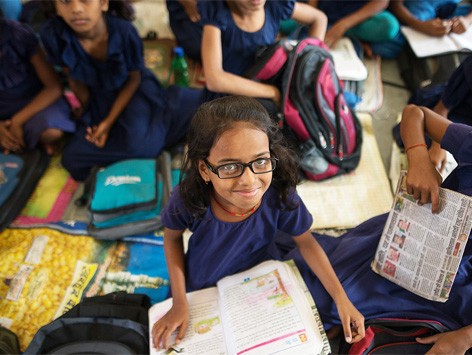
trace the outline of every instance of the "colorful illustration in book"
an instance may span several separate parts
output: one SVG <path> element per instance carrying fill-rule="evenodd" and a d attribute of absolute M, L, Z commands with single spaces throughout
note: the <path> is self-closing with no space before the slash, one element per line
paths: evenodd
<path fill-rule="evenodd" d="M 404 243 L 406 238 L 406 236 L 404 235 L 395 234 L 393 240 L 393 242 L 397 244 L 399 248 L 403 248 Z"/>
<path fill-rule="evenodd" d="M 388 261 L 386 261 L 383 268 L 383 272 L 388 275 L 393 277 L 395 276 L 396 266 L 390 262 Z"/>
<path fill-rule="evenodd" d="M 391 246 L 390 247 L 387 253 L 387 258 L 391 260 L 396 263 L 397 262 L 398 262 L 400 255 L 399 251 L 395 248 Z"/>
<path fill-rule="evenodd" d="M 251 285 L 250 292 L 252 294 L 258 294 L 262 297 L 267 298 L 267 300 L 274 300 L 275 302 L 273 306 L 275 308 L 283 307 L 285 305 L 293 302 L 284 285 L 280 276 L 279 271 L 276 269 L 271 272 L 265 275 L 252 279 L 245 281 L 243 284 Z"/>
<path fill-rule="evenodd" d="M 407 234 L 410 224 L 410 222 L 405 221 L 407 220 L 400 219 L 397 225 L 400 231 L 405 234 L 406 232 Z"/>
<path fill-rule="evenodd" d="M 219 324 L 220 324 L 220 318 L 217 316 L 212 318 L 199 321 L 194 325 L 194 332 L 197 334 L 204 334 L 210 331 L 214 327 Z"/>
<path fill-rule="evenodd" d="M 400 212 L 402 211 L 404 204 L 404 199 L 400 197 L 397 197 L 394 208 L 395 211 Z"/>

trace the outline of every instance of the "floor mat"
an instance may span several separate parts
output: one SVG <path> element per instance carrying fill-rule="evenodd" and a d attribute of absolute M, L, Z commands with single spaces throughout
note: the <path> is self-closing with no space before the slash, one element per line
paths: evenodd
<path fill-rule="evenodd" d="M 55 156 L 51 158 L 48 168 L 40 180 L 33 193 L 20 213 L 11 224 L 11 226 L 23 226 L 41 223 L 55 222 L 60 221 L 65 210 L 72 196 L 78 185 L 78 183 L 71 178 L 69 173 L 64 169 L 61 163 L 61 156 Z"/>
<path fill-rule="evenodd" d="M 311 229 L 340 228 L 352 228 L 372 217 L 389 211 L 392 203 L 392 195 L 388 178 L 383 165 L 372 128 L 372 120 L 370 114 L 358 114 L 359 118 L 363 127 L 363 143 L 360 163 L 357 169 L 353 172 L 320 182 L 310 181 L 305 181 L 297 187 L 297 191 L 312 214 L 314 221 Z"/>
<path fill-rule="evenodd" d="M 84 234 L 85 224 L 75 223 L 74 226 L 59 223 L 29 228 L 9 228 L 0 233 L 0 279 L 0 324 L 14 332 L 19 338 L 21 350 L 24 351 L 39 328 L 61 315 L 78 303 L 82 298 L 122 290 L 132 293 L 144 293 L 150 296 L 152 303 L 163 301 L 169 290 L 169 283 L 163 248 L 162 235 L 142 236 L 139 243 L 135 240 L 127 242 L 100 241 Z M 146 238 L 146 243 L 141 242 Z"/>

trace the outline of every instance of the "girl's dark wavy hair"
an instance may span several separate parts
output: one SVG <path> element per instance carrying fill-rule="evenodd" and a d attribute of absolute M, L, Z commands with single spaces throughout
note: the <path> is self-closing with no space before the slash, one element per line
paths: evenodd
<path fill-rule="evenodd" d="M 271 119 L 265 108 L 253 98 L 242 96 L 227 96 L 206 103 L 200 106 L 191 123 L 188 134 L 188 150 L 185 156 L 180 176 L 180 194 L 187 209 L 196 216 L 202 216 L 210 204 L 211 184 L 206 185 L 199 172 L 199 162 L 207 158 L 212 147 L 224 132 L 232 128 L 238 123 L 243 122 L 251 124 L 268 135 L 271 156 L 279 159 L 277 166 L 273 173 L 272 185 L 277 191 L 279 203 L 279 208 L 293 209 L 298 206 L 289 203 L 288 198 L 293 191 L 298 182 L 298 166 L 294 158 L 294 154 L 288 147 L 284 138 L 277 125 Z"/>
<path fill-rule="evenodd" d="M 116 17 L 126 20 L 130 21 L 134 20 L 134 15 L 131 6 L 123 0 L 109 0 L 109 6 L 108 13 Z M 54 17 L 57 15 L 55 6 L 54 2 L 57 0 L 49 0 L 47 1 L 39 0 L 39 5 L 41 10 L 46 18 Z"/>

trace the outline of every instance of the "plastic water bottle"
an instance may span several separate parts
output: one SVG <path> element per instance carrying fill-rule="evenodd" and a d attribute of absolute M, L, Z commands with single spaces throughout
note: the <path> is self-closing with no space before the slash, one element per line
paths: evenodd
<path fill-rule="evenodd" d="M 183 87 L 188 87 L 189 83 L 188 65 L 186 61 L 184 56 L 184 52 L 182 47 L 174 47 L 174 58 L 172 62 L 171 68 L 174 76 L 174 84 Z"/>

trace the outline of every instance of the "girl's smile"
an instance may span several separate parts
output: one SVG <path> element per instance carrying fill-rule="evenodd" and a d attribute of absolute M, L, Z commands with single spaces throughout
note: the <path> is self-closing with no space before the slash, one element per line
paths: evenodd
<path fill-rule="evenodd" d="M 260 202 L 264 194 L 270 186 L 272 179 L 272 172 L 256 174 L 247 166 L 244 169 L 241 176 L 227 179 L 221 179 L 214 172 L 210 171 L 206 164 L 202 161 L 200 164 L 200 174 L 204 180 L 212 183 L 214 193 L 214 197 L 225 209 L 234 213 L 245 214 Z M 248 123 L 237 123 L 234 128 L 228 130 L 223 133 L 216 142 L 211 149 L 207 160 L 210 165 L 215 168 L 223 164 L 234 163 L 248 163 L 261 158 L 270 158 L 269 141 L 267 134 Z"/>

